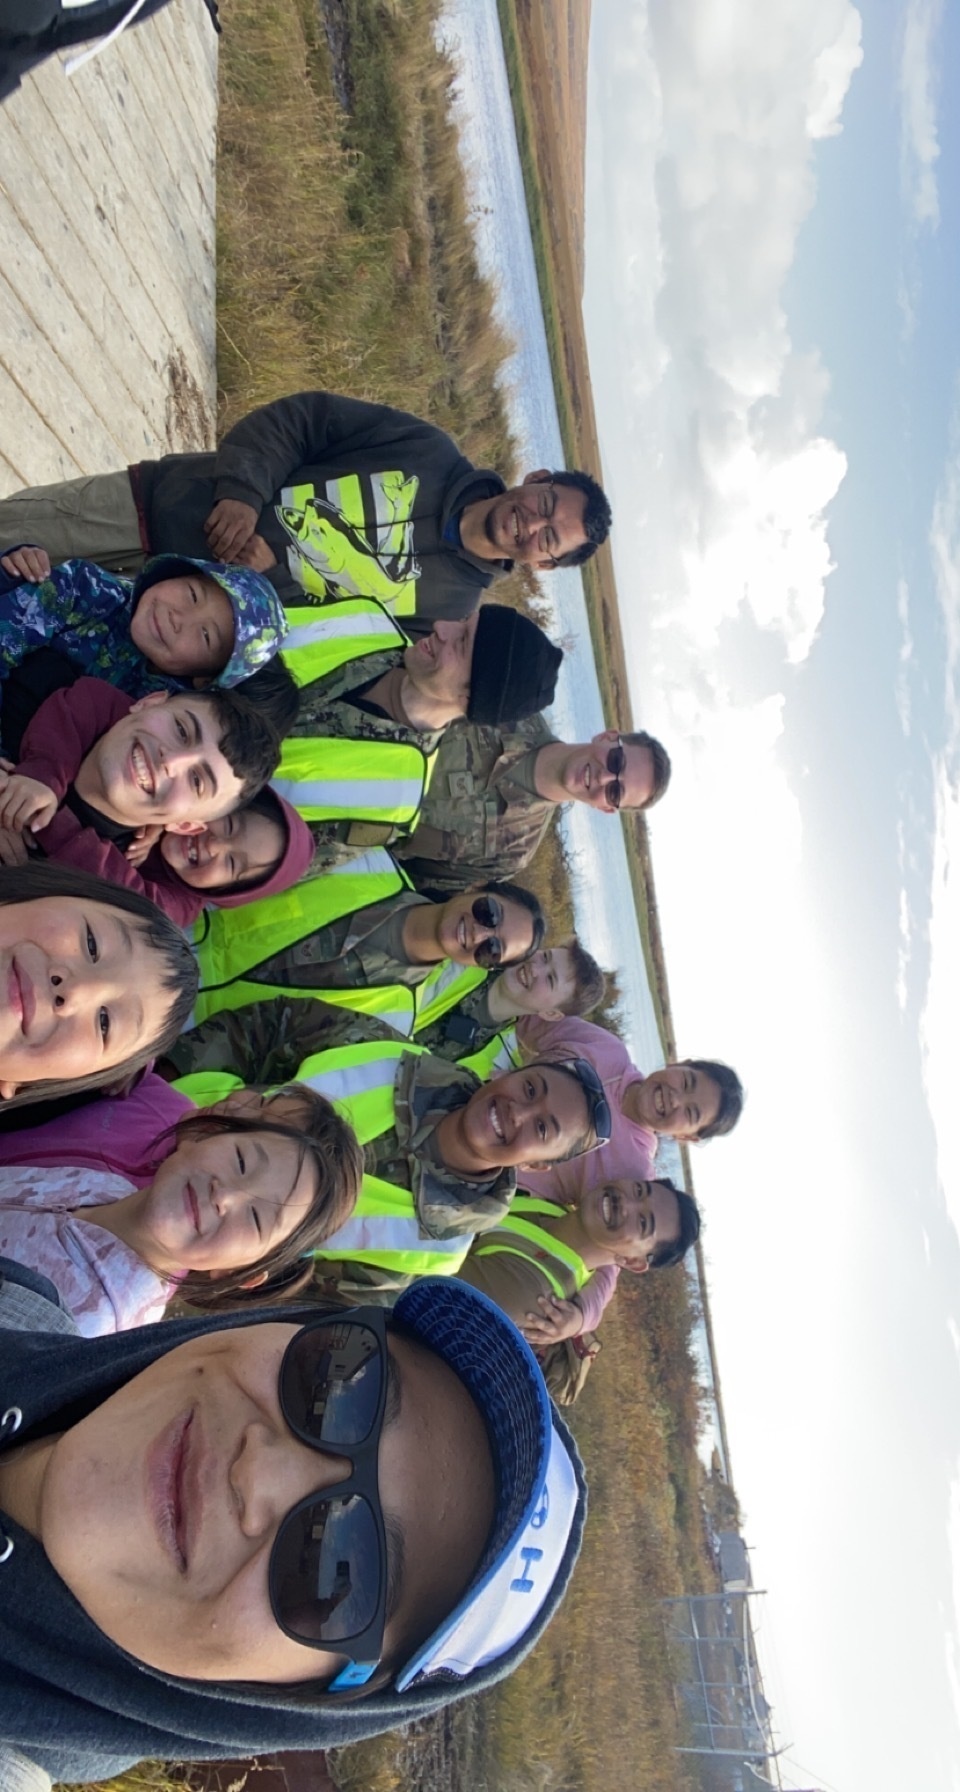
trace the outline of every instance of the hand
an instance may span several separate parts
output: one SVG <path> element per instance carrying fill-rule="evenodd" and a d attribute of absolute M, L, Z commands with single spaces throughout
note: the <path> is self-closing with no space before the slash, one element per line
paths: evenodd
<path fill-rule="evenodd" d="M 583 1314 L 576 1301 L 560 1299 L 552 1294 L 538 1297 L 537 1305 L 539 1312 L 526 1314 L 519 1328 L 533 1349 L 541 1349 L 578 1335 L 583 1326 Z"/>
<path fill-rule="evenodd" d="M 255 532 L 235 556 L 236 562 L 253 570 L 263 573 L 268 571 L 277 564 L 276 556 L 264 538 Z"/>
<path fill-rule="evenodd" d="M 56 813 L 59 801 L 51 789 L 39 781 L 14 772 L 4 776 L 3 787 L 0 791 L 0 827 L 23 830 L 28 827 L 36 833 L 48 825 Z"/>
<path fill-rule="evenodd" d="M 258 513 L 251 505 L 232 499 L 224 499 L 217 502 L 206 520 L 204 527 L 211 553 L 218 559 L 226 562 L 236 560 L 256 528 Z"/>
<path fill-rule="evenodd" d="M 138 829 L 133 840 L 125 852 L 126 859 L 133 866 L 138 867 L 142 864 L 164 832 L 163 825 L 149 824 Z"/>
<path fill-rule="evenodd" d="M 26 546 L 4 555 L 0 559 L 0 565 L 7 574 L 36 583 L 40 582 L 48 577 L 51 571 L 51 564 L 48 554 L 41 548 L 33 546 Z"/>
<path fill-rule="evenodd" d="M 21 866 L 30 862 L 25 837 L 21 831 L 0 828 L 0 866 Z"/>

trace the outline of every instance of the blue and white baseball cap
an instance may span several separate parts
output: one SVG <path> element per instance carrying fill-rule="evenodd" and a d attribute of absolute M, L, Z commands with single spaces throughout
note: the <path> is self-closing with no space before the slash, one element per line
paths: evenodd
<path fill-rule="evenodd" d="M 571 1436 L 554 1411 L 534 1354 L 510 1319 L 481 1292 L 451 1277 L 420 1278 L 397 1301 L 392 1314 L 398 1329 L 420 1340 L 451 1367 L 471 1394 L 485 1422 L 499 1491 L 494 1521 L 477 1573 L 453 1611 L 401 1669 L 394 1682 L 397 1691 L 428 1683 L 432 1677 L 466 1679 L 475 1671 L 531 1646 L 566 1590 L 579 1549 L 586 1508 L 586 1487 L 582 1464 Z"/>

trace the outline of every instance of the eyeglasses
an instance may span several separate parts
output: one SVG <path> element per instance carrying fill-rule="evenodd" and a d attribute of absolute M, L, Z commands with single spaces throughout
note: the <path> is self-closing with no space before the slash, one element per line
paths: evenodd
<path fill-rule="evenodd" d="M 538 515 L 545 522 L 550 523 L 553 519 L 556 507 L 556 492 L 554 484 L 550 481 L 542 483 L 539 488 L 538 499 Z M 538 534 L 538 551 L 548 561 L 550 569 L 556 569 L 559 563 L 554 551 L 558 545 L 555 530 L 541 530 Z M 545 542 L 543 536 L 548 538 Z"/>
<path fill-rule="evenodd" d="M 472 917 L 482 928 L 494 930 L 502 927 L 504 919 L 503 905 L 495 898 L 489 895 L 476 898 L 472 904 Z M 506 949 L 504 943 L 497 933 L 493 932 L 491 937 L 481 942 L 474 950 L 474 960 L 482 968 L 491 968 L 501 964 Z"/>
<path fill-rule="evenodd" d="M 613 777 L 615 781 L 611 784 L 604 787 L 603 795 L 614 809 L 619 809 L 625 795 L 623 777 L 626 767 L 626 754 L 619 735 L 617 745 L 609 750 L 606 760 L 606 769 Z"/>
<path fill-rule="evenodd" d="M 592 1063 L 584 1058 L 577 1058 L 566 1061 L 565 1067 L 570 1070 L 577 1078 L 586 1097 L 592 1128 L 595 1135 L 595 1148 L 609 1143 L 611 1135 L 611 1111 L 600 1076 Z"/>
<path fill-rule="evenodd" d="M 300 1644 L 349 1654 L 352 1663 L 332 1681 L 333 1688 L 364 1683 L 374 1671 L 382 1651 L 387 1588 L 386 1537 L 378 1484 L 377 1458 L 386 1400 L 387 1358 L 385 1314 L 365 1308 L 361 1319 L 348 1312 L 304 1326 L 286 1348 L 279 1371 L 279 1401 L 284 1418 L 296 1437 L 311 1448 L 349 1455 L 354 1470 L 328 1494 L 308 1496 L 287 1514 L 274 1541 L 269 1564 L 269 1593 L 274 1616 L 282 1631 Z"/>

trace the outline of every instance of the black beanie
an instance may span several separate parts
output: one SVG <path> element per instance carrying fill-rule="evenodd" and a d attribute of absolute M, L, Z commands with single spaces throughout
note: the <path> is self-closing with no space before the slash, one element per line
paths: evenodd
<path fill-rule="evenodd" d="M 491 602 L 480 607 L 474 644 L 467 718 L 472 723 L 491 725 L 511 724 L 540 711 L 553 701 L 559 668 L 564 652 L 552 643 L 540 627 L 509 606 Z"/>

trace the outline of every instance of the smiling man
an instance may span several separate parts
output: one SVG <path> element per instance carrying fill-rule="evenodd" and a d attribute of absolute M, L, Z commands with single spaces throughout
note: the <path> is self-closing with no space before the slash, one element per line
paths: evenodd
<path fill-rule="evenodd" d="M 474 611 L 488 585 L 517 561 L 541 571 L 586 560 L 607 537 L 612 517 L 606 496 L 589 474 L 537 470 L 511 490 L 497 473 L 473 466 L 444 431 L 405 412 L 323 391 L 294 394 L 254 410 L 231 428 L 216 454 L 170 456 L 120 472 L 29 490 L 0 501 L 0 549 L 24 541 L 41 541 L 54 561 L 81 554 L 120 571 L 141 565 L 145 553 L 209 554 L 266 572 L 287 604 L 327 602 L 353 596 L 375 597 L 419 634 L 438 618 L 462 618 Z"/>
<path fill-rule="evenodd" d="M 277 764 L 280 744 L 272 727 L 245 698 L 228 692 L 186 695 L 152 694 L 135 702 L 102 680 L 82 678 L 43 702 L 23 735 L 19 764 L 10 772 L 0 772 L 0 828 L 8 830 L 15 851 L 17 835 L 50 858 L 69 858 L 76 839 L 86 828 L 123 850 L 132 844 L 140 830 L 162 828 L 184 834 L 201 833 L 206 823 L 224 817 L 261 788 Z"/>
<path fill-rule="evenodd" d="M 317 1254 L 319 1279 L 347 1295 L 370 1286 L 393 1293 L 417 1274 L 451 1273 L 463 1258 L 473 1235 L 498 1223 L 515 1193 L 517 1166 L 547 1165 L 593 1149 L 609 1132 L 610 1115 L 596 1071 L 581 1059 L 535 1062 L 483 1083 L 469 1068 L 441 1060 L 405 1042 L 376 1020 L 340 1012 L 321 1002 L 275 998 L 219 1016 L 182 1036 L 168 1054 L 167 1066 L 181 1078 L 180 1089 L 200 1104 L 220 1099 L 245 1082 L 305 1082 L 328 1097 L 353 1126 L 364 1148 L 366 1176 L 354 1217 Z"/>
<path fill-rule="evenodd" d="M 0 1287 L 0 1575 L 11 1623 L 0 1625 L 0 1780 L 25 1789 L 110 1777 L 145 1757 L 223 1760 L 279 1749 L 316 1749 L 391 1729 L 509 1673 L 547 1624 L 568 1582 L 582 1531 L 586 1495 L 578 1455 L 516 1330 L 482 1296 L 453 1282 L 424 1282 L 401 1299 L 389 1321 L 373 1310 L 181 1320 L 100 1340 L 79 1339 L 41 1281 L 5 1262 Z"/>
<path fill-rule="evenodd" d="M 416 824 L 444 729 L 460 714 L 486 724 L 529 715 L 553 698 L 562 653 L 536 624 L 508 606 L 489 603 L 463 621 L 438 621 L 431 633 L 413 643 L 375 598 L 357 598 L 319 607 L 289 609 L 290 630 L 282 657 L 301 690 L 299 714 L 284 745 L 277 788 L 308 822 L 314 834 L 317 870 L 340 864 L 375 845 L 390 845 Z"/>
<path fill-rule="evenodd" d="M 622 810 L 647 810 L 664 795 L 670 780 L 670 760 L 661 743 L 645 732 L 624 734 L 607 729 L 586 743 L 572 744 L 555 739 L 541 714 L 510 727 L 457 723 L 441 741 L 435 769 L 415 830 L 397 849 L 417 887 L 436 892 L 454 890 L 485 877 L 513 877 L 531 862 L 559 805 L 577 801 L 611 816 Z"/>

